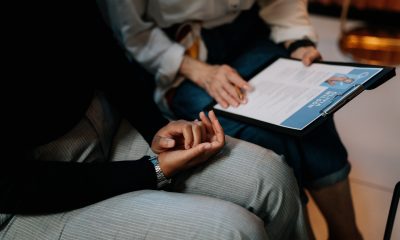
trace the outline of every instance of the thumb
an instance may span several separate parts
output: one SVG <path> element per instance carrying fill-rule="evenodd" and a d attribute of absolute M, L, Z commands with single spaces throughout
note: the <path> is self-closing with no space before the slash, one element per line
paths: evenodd
<path fill-rule="evenodd" d="M 151 148 L 154 152 L 158 154 L 174 147 L 175 147 L 175 140 L 171 138 L 166 137 L 162 137 L 157 135 L 157 136 L 154 137 L 152 142 L 151 143 Z"/>
<path fill-rule="evenodd" d="M 207 152 L 208 149 L 211 149 L 211 143 L 207 142 L 206 143 L 202 143 L 198 145 L 197 146 L 184 151 L 183 152 L 183 157 L 189 160 L 189 161 Z"/>
<path fill-rule="evenodd" d="M 175 145 L 175 140 L 171 138 L 165 137 L 160 137 L 158 138 L 159 144 L 159 146 L 163 148 L 173 148 Z"/>
<path fill-rule="evenodd" d="M 208 159 L 204 156 L 208 151 L 208 149 L 211 149 L 211 143 L 207 142 L 208 143 L 202 143 L 196 146 L 186 150 L 177 150 L 165 151 L 159 154 L 159 158 L 160 166 L 166 176 L 172 176 L 176 173 L 183 170 L 188 169 Z"/>

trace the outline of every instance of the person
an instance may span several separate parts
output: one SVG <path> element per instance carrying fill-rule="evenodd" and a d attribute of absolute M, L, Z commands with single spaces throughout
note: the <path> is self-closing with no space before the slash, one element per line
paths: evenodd
<path fill-rule="evenodd" d="M 200 113 L 198 121 L 169 121 L 163 118 L 151 98 L 151 92 L 141 85 L 141 74 L 131 68 L 97 14 L 94 34 L 86 29 L 94 20 L 78 13 L 73 3 L 71 8 L 64 8 L 54 16 L 51 22 L 57 24 L 59 31 L 47 31 L 49 25 L 37 23 L 33 17 L 28 24 L 32 25 L 39 38 L 33 51 L 40 50 L 42 56 L 30 64 L 25 64 L 27 71 L 19 72 L 22 76 L 42 77 L 20 87 L 8 98 L 8 107 L 3 109 L 7 122 L 2 127 L 2 134 L 7 140 L 0 163 L 2 173 L 0 177 L 0 239 L 115 239 L 308 239 L 296 182 L 292 171 L 277 154 L 252 144 L 225 136 L 222 128 L 212 111 L 207 115 Z M 127 119 L 145 138 L 134 138 L 135 145 L 130 140 L 134 133 L 123 130 L 116 132 L 122 118 Z M 143 156 L 136 149 L 147 142 L 156 156 Z M 137 78 L 135 85 L 123 84 L 125 78 Z M 64 46 L 62 58 L 52 46 Z M 55 42 L 46 41 L 50 36 L 57 37 Z M 73 82 L 78 73 L 80 81 L 78 85 Z"/>
<path fill-rule="evenodd" d="M 354 79 L 351 78 L 345 75 L 339 75 L 341 76 L 334 75 L 325 80 L 324 82 L 328 85 L 332 87 L 332 86 L 336 86 L 338 85 L 342 86 L 343 85 L 347 86 L 349 84 L 354 82 Z"/>
<path fill-rule="evenodd" d="M 290 1 L 281 0 L 269 1 L 197 1 L 123 0 L 118 2 L 110 0 L 98 0 L 107 21 L 132 61 L 141 65 L 152 75 L 156 85 L 155 100 L 165 115 L 173 119 L 180 118 L 191 120 L 197 118 L 197 113 L 206 108 L 215 101 L 224 107 L 236 107 L 247 102 L 247 97 L 237 93 L 254 90 L 247 80 L 276 57 L 290 57 L 299 59 L 307 66 L 316 60 L 321 59 L 321 55 L 316 46 L 317 36 L 310 23 L 307 11 L 307 1 L 302 0 Z M 348 178 L 350 167 L 347 157 L 347 153 L 336 131 L 332 117 L 328 119 L 323 125 L 305 137 L 301 139 L 278 133 L 220 116 L 219 121 L 228 135 L 254 143 L 284 155 L 286 160 L 294 170 L 299 184 L 303 188 L 308 189 L 327 221 L 330 239 L 362 239 L 361 235 L 356 225 Z M 302 192 L 303 200 L 307 201 L 306 194 Z"/>

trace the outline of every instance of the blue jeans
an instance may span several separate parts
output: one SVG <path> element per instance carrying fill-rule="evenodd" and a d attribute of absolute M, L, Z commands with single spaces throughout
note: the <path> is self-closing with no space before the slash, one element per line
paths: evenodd
<path fill-rule="evenodd" d="M 258 127 L 224 117 L 218 117 L 227 135 L 251 142 L 272 150 L 279 154 L 284 155 L 287 162 L 293 168 L 300 187 L 319 188 L 330 185 L 347 178 L 350 168 L 347 158 L 347 153 L 336 131 L 332 117 L 304 138 L 297 138 Z M 207 62 L 211 64 L 227 64 L 235 68 L 244 79 L 248 79 L 269 61 L 278 56 L 288 56 L 287 51 L 280 45 L 274 43 L 268 39 L 269 32 L 267 27 L 257 15 L 257 8 L 253 7 L 251 10 L 244 12 L 232 23 L 216 28 L 202 31 L 202 35 L 209 53 Z M 198 114 L 214 101 L 207 92 L 190 81 L 186 79 L 176 90 L 170 106 L 176 117 L 191 120 L 198 118 Z"/>

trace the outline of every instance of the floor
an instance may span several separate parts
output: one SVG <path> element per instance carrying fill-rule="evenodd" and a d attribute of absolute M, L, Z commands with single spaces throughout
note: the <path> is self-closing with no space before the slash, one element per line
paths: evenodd
<path fill-rule="evenodd" d="M 335 119 L 339 133 L 348 150 L 352 169 L 350 176 L 351 187 L 357 222 L 365 240 L 374 240 L 383 238 L 385 227 L 394 186 L 400 179 L 400 66 L 396 67 L 397 76 L 376 89 L 364 92 L 341 109 L 335 113 Z M 319 48 L 325 60 L 334 61 L 353 61 L 341 53 L 337 45 L 339 34 L 339 22 L 337 18 L 325 17 L 313 14 L 311 20 L 319 35 Z M 312 227 L 318 239 L 327 239 L 327 229 L 324 220 L 313 202 L 308 205 L 311 217 Z M 400 213 L 398 213 L 391 239 L 400 239 Z"/>

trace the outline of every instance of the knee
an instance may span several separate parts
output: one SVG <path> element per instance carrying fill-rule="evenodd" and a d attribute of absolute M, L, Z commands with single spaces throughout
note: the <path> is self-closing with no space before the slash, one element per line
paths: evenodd
<path fill-rule="evenodd" d="M 275 192 L 281 192 L 287 194 L 298 194 L 298 186 L 292 168 L 287 165 L 282 156 L 276 154 L 274 151 L 266 149 L 254 144 L 247 142 L 238 140 L 233 138 L 227 137 L 227 148 L 230 150 L 229 155 L 235 166 L 234 170 L 237 175 L 242 176 L 240 179 L 234 179 L 237 186 L 242 186 L 247 190 L 256 191 L 257 194 L 262 193 L 269 194 L 270 191 Z"/>
<path fill-rule="evenodd" d="M 252 177 L 251 181 L 253 182 L 252 193 L 255 199 L 264 199 L 260 202 L 256 201 L 259 208 L 266 204 L 269 206 L 268 211 L 269 213 L 265 220 L 271 220 L 274 214 L 281 212 L 277 215 L 283 214 L 289 217 L 293 214 L 296 215 L 300 210 L 300 195 L 297 181 L 294 175 L 293 169 L 285 163 L 283 157 L 278 155 L 271 151 L 266 149 L 260 149 L 258 153 L 262 153 L 258 158 L 254 159 L 254 170 L 252 173 Z"/>
<path fill-rule="evenodd" d="M 243 168 L 242 171 L 247 171 L 251 172 L 251 177 L 244 178 L 251 182 L 247 183 L 254 185 L 254 182 L 263 186 L 266 185 L 270 188 L 279 189 L 286 191 L 298 191 L 296 178 L 295 179 L 293 170 L 285 161 L 283 156 L 277 154 L 273 151 L 248 142 L 246 142 L 230 138 L 226 139 L 235 145 L 229 146 L 231 149 L 231 155 L 238 155 L 238 158 L 244 158 Z"/>
<path fill-rule="evenodd" d="M 208 215 L 213 217 L 205 227 L 206 229 L 202 229 L 203 233 L 207 234 L 206 238 L 217 239 L 230 239 L 234 240 L 253 239 L 268 239 L 266 231 L 264 226 L 264 222 L 254 214 L 243 208 L 238 205 L 228 202 L 223 202 L 219 207 L 217 211 L 210 212 Z"/>
<path fill-rule="evenodd" d="M 279 189 L 285 192 L 297 192 L 298 188 L 297 181 L 294 175 L 293 169 L 286 163 L 282 155 L 278 155 L 271 151 L 265 149 L 265 153 L 263 157 L 259 159 L 256 163 L 257 174 L 260 181 L 266 181 L 272 184 L 275 189 Z"/>
<path fill-rule="evenodd" d="M 288 199 L 295 200 L 299 197 L 299 193 L 298 184 L 296 179 L 294 175 L 293 169 L 285 162 L 283 156 L 279 156 L 272 152 L 266 152 L 265 157 L 258 160 L 256 166 L 257 166 L 256 170 L 258 178 L 257 181 L 263 186 L 268 186 L 272 194 L 277 194 L 284 198 Z"/>

